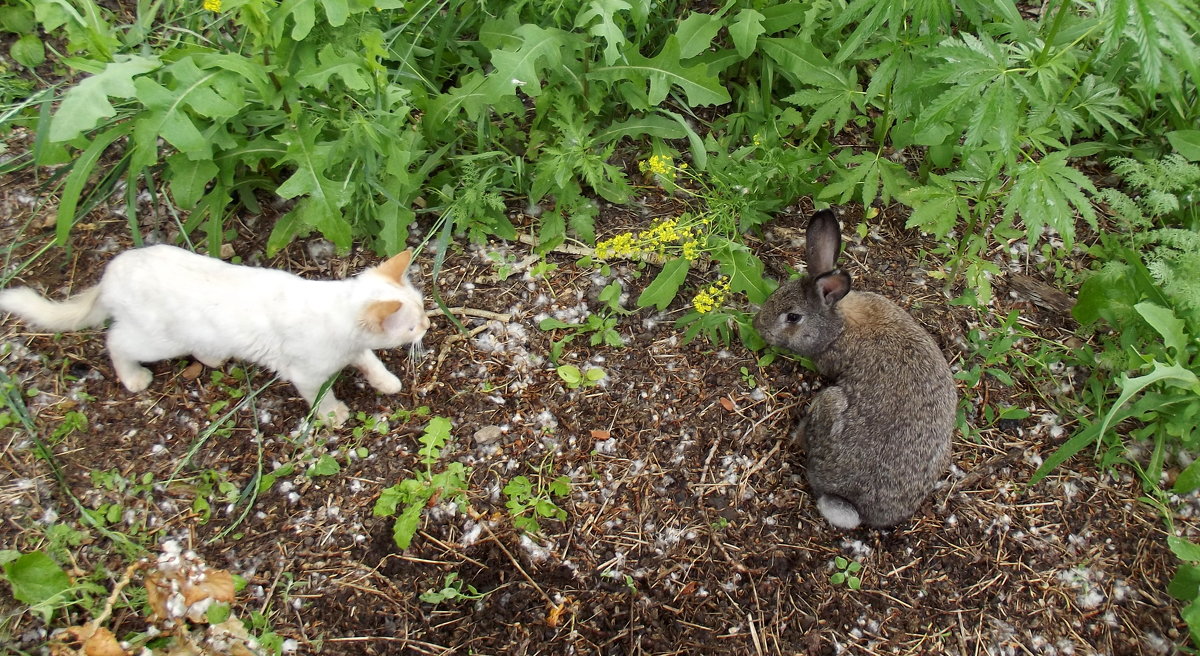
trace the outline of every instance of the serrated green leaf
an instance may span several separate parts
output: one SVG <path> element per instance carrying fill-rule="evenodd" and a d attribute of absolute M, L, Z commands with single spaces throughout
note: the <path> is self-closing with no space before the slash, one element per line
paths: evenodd
<path fill-rule="evenodd" d="M 305 86 L 313 87 L 326 92 L 329 88 L 329 79 L 335 76 L 341 79 L 347 88 L 358 91 L 370 89 L 371 84 L 367 78 L 367 72 L 364 68 L 364 60 L 361 54 L 352 52 L 338 52 L 332 44 L 326 44 L 318 54 L 319 64 L 307 67 L 295 76 L 296 81 Z"/>
<path fill-rule="evenodd" d="M 662 139 L 678 139 L 686 137 L 686 132 L 677 122 L 666 117 L 652 115 L 635 117 L 616 123 L 595 133 L 594 137 L 597 143 L 614 143 L 626 138 L 631 138 L 648 135 Z"/>
<path fill-rule="evenodd" d="M 101 72 L 83 79 L 66 92 L 51 124 L 50 139 L 54 142 L 68 141 L 95 127 L 102 119 L 114 116 L 116 112 L 109 102 L 108 97 L 131 98 L 137 93 L 133 78 L 159 68 L 162 64 L 157 57 L 129 56 L 119 55 L 116 60 L 106 65 Z"/>
<path fill-rule="evenodd" d="M 169 182 L 175 203 L 179 208 L 187 210 L 194 208 L 205 192 L 208 184 L 215 178 L 219 171 L 219 167 L 211 160 L 192 160 L 184 153 L 178 153 L 168 158 Z"/>
<path fill-rule="evenodd" d="M 1200 381 L 1195 373 L 1180 365 L 1176 364 L 1169 365 L 1155 360 L 1151 372 L 1142 376 L 1131 378 L 1125 372 L 1118 377 L 1118 384 L 1122 390 L 1121 394 L 1107 413 L 1099 426 L 1098 437 L 1102 437 L 1108 426 L 1113 425 L 1118 411 L 1135 396 L 1151 385 L 1161 382 L 1177 387 L 1189 389 L 1200 395 Z"/>
<path fill-rule="evenodd" d="M 143 154 L 133 163 L 136 169 L 154 164 L 157 159 L 157 142 L 160 137 L 188 156 L 197 159 L 212 159 L 211 143 L 199 130 L 184 110 L 186 91 L 182 92 L 168 89 L 152 79 L 144 77 L 135 81 L 138 98 L 147 109 L 137 117 L 133 138 Z"/>
<path fill-rule="evenodd" d="M 940 239 L 946 237 L 957 226 L 959 219 L 968 216 L 969 208 L 967 199 L 960 194 L 956 185 L 951 181 L 936 174 L 929 175 L 932 184 L 914 188 L 900 195 L 900 200 L 911 207 L 913 211 L 906 223 L 906 228 L 916 228 L 934 235 Z"/>
<path fill-rule="evenodd" d="M 713 258 L 719 261 L 721 274 L 729 277 L 729 288 L 732 293 L 745 293 L 752 304 L 762 304 L 774 289 L 764 276 L 764 264 L 743 244 L 729 241 L 716 248 L 713 254 Z"/>
<path fill-rule="evenodd" d="M 680 22 L 676 30 L 676 35 L 680 45 L 680 58 L 689 59 L 707 50 L 722 26 L 722 21 L 718 16 L 699 12 L 692 12 Z"/>
<path fill-rule="evenodd" d="M 766 31 L 763 25 L 764 15 L 753 9 L 747 9 L 741 10 L 728 29 L 736 50 L 741 58 L 747 58 L 756 51 L 758 37 Z"/>
<path fill-rule="evenodd" d="M 617 12 L 631 10 L 631 5 L 623 0 L 592 0 L 583 6 L 575 21 L 575 28 L 588 27 L 588 33 L 603 39 L 605 43 L 603 58 L 605 63 L 611 65 L 621 58 L 622 47 L 627 43 L 623 30 L 616 22 L 615 17 Z M 599 19 L 596 23 L 592 24 L 593 19 Z"/>
<path fill-rule="evenodd" d="M 516 50 L 500 49 L 491 51 L 491 60 L 494 70 L 487 77 L 480 90 L 486 96 L 513 96 L 517 87 L 532 98 L 540 95 L 542 71 L 548 68 L 562 66 L 564 46 L 575 38 L 561 30 L 542 28 L 532 24 L 523 24 L 516 29 L 515 35 L 521 38 L 521 45 Z"/>
<path fill-rule="evenodd" d="M 632 50 L 625 53 L 625 62 L 594 68 L 588 76 L 610 82 L 629 81 L 645 93 L 646 108 L 658 106 L 665 100 L 671 88 L 677 86 L 682 90 L 690 107 L 725 104 L 731 100 L 729 94 L 716 76 L 709 73 L 707 67 L 700 65 L 686 66 L 681 62 L 680 45 L 675 35 L 670 35 L 660 53 L 652 58 L 646 58 Z"/>
<path fill-rule="evenodd" d="M 405 550 L 409 547 L 419 525 L 421 513 L 424 506 L 424 501 L 414 503 L 410 503 L 397 518 L 393 525 L 393 538 L 394 542 L 400 550 Z"/>
<path fill-rule="evenodd" d="M 1188 338 L 1186 332 L 1187 324 L 1170 309 L 1148 301 L 1138 303 L 1134 307 L 1144 320 L 1162 336 L 1164 345 L 1173 350 L 1178 360 L 1186 360 L 1187 354 Z"/>
<path fill-rule="evenodd" d="M 1032 245 L 1041 238 L 1043 226 L 1050 225 L 1061 235 L 1065 248 L 1071 248 L 1074 241 L 1076 211 L 1092 226 L 1096 226 L 1096 216 L 1091 201 L 1083 192 L 1096 193 L 1095 185 L 1067 163 L 1065 153 L 1050 153 L 1040 160 L 1032 162 L 1021 162 L 1013 171 L 1013 185 L 1009 194 L 1004 200 L 1004 219 L 1011 222 L 1018 213 L 1026 228 L 1027 238 Z"/>

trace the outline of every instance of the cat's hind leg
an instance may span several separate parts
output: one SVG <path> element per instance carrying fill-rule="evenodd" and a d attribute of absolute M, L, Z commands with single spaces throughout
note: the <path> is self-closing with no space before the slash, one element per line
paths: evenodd
<path fill-rule="evenodd" d="M 148 387 L 153 373 L 139 363 L 152 360 L 142 351 L 146 341 L 139 331 L 127 328 L 118 322 L 111 327 L 106 337 L 110 358 L 119 381 L 130 391 L 135 393 L 143 391 Z"/>
<path fill-rule="evenodd" d="M 370 385 L 378 391 L 385 394 L 394 394 L 400 392 L 402 388 L 402 383 L 399 378 L 387 370 L 385 366 L 371 350 L 363 350 L 351 363 L 362 372 Z"/>

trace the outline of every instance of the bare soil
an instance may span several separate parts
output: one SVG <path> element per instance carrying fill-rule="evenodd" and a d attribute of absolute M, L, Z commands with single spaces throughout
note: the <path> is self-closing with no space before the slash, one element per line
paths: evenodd
<path fill-rule="evenodd" d="M 392 520 L 371 514 L 381 491 L 422 468 L 417 453 L 425 419 L 391 420 L 387 431 L 303 430 L 304 405 L 290 385 L 275 381 L 207 439 L 218 402 L 238 405 L 232 389 L 258 389 L 272 377 L 252 368 L 248 384 L 223 385 L 188 361 L 157 362 L 150 390 L 133 396 L 116 382 L 99 332 L 55 335 L 34 332 L 11 317 L 0 324 L 0 369 L 26 390 L 25 402 L 72 495 L 92 509 L 117 502 L 125 511 L 114 527 L 152 548 L 166 539 L 182 540 L 208 563 L 249 580 L 234 609 L 268 611 L 271 627 L 305 654 L 1171 654 L 1186 643 L 1186 630 L 1165 590 L 1174 566 L 1160 521 L 1132 475 L 1100 472 L 1087 456 L 1074 459 L 1035 487 L 1026 484 L 1035 469 L 1073 431 L 1071 417 L 1059 417 L 1082 373 L 1057 367 L 1008 388 L 991 378 L 959 390 L 969 435 L 955 434 L 952 470 L 912 520 L 891 530 L 835 531 L 820 518 L 805 485 L 803 455 L 785 441 L 791 424 L 822 381 L 787 359 L 759 367 L 756 353 L 697 340 L 686 344 L 672 321 L 683 313 L 683 298 L 666 312 L 643 311 L 621 320 L 622 347 L 590 346 L 585 335 L 567 345 L 562 363 L 603 368 L 608 377 L 599 385 L 569 390 L 547 357 L 556 334 L 538 330 L 542 315 L 581 320 L 608 279 L 561 253 L 544 258 L 558 268 L 536 279 L 524 268 L 501 280 L 491 252 L 520 266 L 532 252 L 522 244 L 457 242 L 435 282 L 446 304 L 505 316 L 460 315 L 469 338 L 440 316 L 424 340 L 429 353 L 419 361 L 400 351 L 380 355 L 407 383 L 399 395 L 380 397 L 349 369 L 335 385 L 352 410 L 383 415 L 424 406 L 453 422 L 453 437 L 434 470 L 456 461 L 471 467 L 467 512 L 439 499 L 426 508 L 412 547 L 401 552 L 392 541 Z M 956 371 L 974 364 L 966 333 L 1017 310 L 1023 324 L 1050 341 L 1076 340 L 1068 317 L 1000 292 L 988 317 L 948 304 L 937 281 L 927 280 L 934 245 L 903 229 L 904 217 L 884 212 L 864 239 L 849 233 L 846 266 L 860 287 L 880 292 L 909 309 L 936 336 Z M 79 520 L 77 510 L 24 429 L 0 428 L 0 549 L 42 548 L 48 525 Z M 51 247 L 15 278 L 57 297 L 95 282 L 111 255 L 131 245 L 123 208 L 105 204 L 76 226 L 71 252 Z M 297 242 L 271 261 L 261 261 L 268 219 L 241 225 L 233 248 L 241 258 L 318 279 L 347 276 L 379 260 L 372 253 L 333 254 L 320 239 Z M 8 270 L 53 239 L 34 179 L 11 175 L 0 192 L 0 243 L 15 243 Z M 518 474 L 546 482 L 565 473 L 571 481 L 565 520 L 543 519 L 541 536 L 514 529 L 500 490 Z M 794 207 L 754 247 L 776 276 L 799 264 L 806 207 Z M 0 611 L 11 616 L 5 632 L 15 648 L 31 650 L 45 640 L 41 620 L 21 609 L 0 583 Z M 647 191 L 646 211 L 604 207 L 601 234 L 640 228 L 673 205 Z M 76 572 L 125 566 L 109 539 L 89 530 L 89 541 L 71 550 Z M 214 479 L 248 490 L 256 475 L 289 462 L 300 468 L 255 498 L 220 501 Z M 421 602 L 451 572 L 486 595 L 477 601 Z M 145 615 L 121 604 L 107 624 L 118 636 L 145 629 Z M 861 590 L 830 582 L 838 556 L 861 563 Z M 630 264 L 614 268 L 633 299 L 652 276 Z M 1026 407 L 1030 418 L 985 425 L 984 409 Z M 304 476 L 305 467 L 327 452 L 342 466 L 329 476 Z M 145 488 L 108 489 L 92 474 L 113 471 Z M 169 235 L 171 222 L 143 207 L 143 230 Z M 86 415 L 87 429 L 55 436 L 70 411 Z M 420 285 L 431 292 L 429 251 L 418 257 Z M 841 208 L 848 227 L 860 222 L 861 209 Z M 213 502 L 210 517 L 193 504 L 206 495 Z"/>

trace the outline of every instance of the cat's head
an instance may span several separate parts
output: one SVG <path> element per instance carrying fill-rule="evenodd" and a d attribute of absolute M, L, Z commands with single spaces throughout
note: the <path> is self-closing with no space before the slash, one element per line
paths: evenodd
<path fill-rule="evenodd" d="M 431 325 L 425 311 L 421 293 L 410 282 L 407 275 L 412 256 L 411 250 L 406 250 L 364 273 L 363 278 L 371 280 L 373 300 L 368 301 L 363 311 L 362 326 L 378 340 L 379 348 L 418 343 Z"/>

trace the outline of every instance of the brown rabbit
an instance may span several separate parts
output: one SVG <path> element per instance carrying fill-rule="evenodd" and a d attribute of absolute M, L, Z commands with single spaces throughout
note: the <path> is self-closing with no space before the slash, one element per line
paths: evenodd
<path fill-rule="evenodd" d="M 839 223 L 832 212 L 824 209 L 813 216 L 807 231 L 806 276 L 783 283 L 765 302 L 753 324 L 768 344 L 788 349 L 811 359 L 821 374 L 833 380 L 811 402 L 794 435 L 806 442 L 808 479 L 821 513 L 833 526 L 848 530 L 859 526 L 888 527 L 911 517 L 947 467 L 956 411 L 956 389 L 949 366 L 932 337 L 905 311 L 879 294 L 851 290 L 851 276 L 834 268 L 841 244 Z"/>

